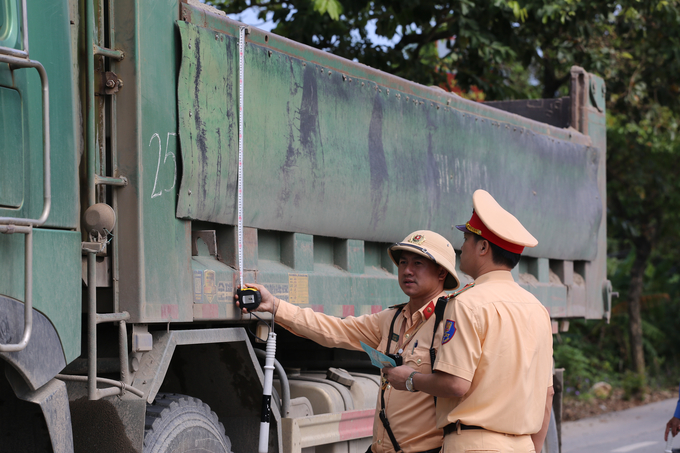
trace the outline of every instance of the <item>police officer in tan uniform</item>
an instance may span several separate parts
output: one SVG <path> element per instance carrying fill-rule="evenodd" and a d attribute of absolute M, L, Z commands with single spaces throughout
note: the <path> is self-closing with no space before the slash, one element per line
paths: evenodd
<path fill-rule="evenodd" d="M 455 269 L 455 252 L 450 242 L 435 232 L 423 230 L 410 234 L 404 240 L 389 247 L 388 253 L 398 268 L 398 281 L 402 291 L 410 298 L 408 303 L 373 314 L 341 319 L 294 305 L 276 298 L 261 285 L 247 284 L 261 291 L 262 301 L 257 311 L 274 312 L 276 322 L 297 335 L 310 339 L 326 347 L 336 347 L 362 351 L 360 341 L 384 353 L 398 354 L 410 368 L 424 375 L 432 373 L 430 349 L 436 350 L 442 342 L 443 322 L 435 330 L 435 309 L 440 298 L 446 303 L 448 294 L 443 291 L 456 289 L 460 284 Z M 373 453 L 389 453 L 402 451 L 408 453 L 439 453 L 443 440 L 443 430 L 436 427 L 435 398 L 423 392 L 409 392 L 406 388 L 397 390 L 384 380 L 378 397 L 371 449 Z"/>
<path fill-rule="evenodd" d="M 479 452 L 540 452 L 547 432 L 552 402 L 552 331 L 548 312 L 535 297 L 515 283 L 510 272 L 517 263 L 523 248 L 537 246 L 537 241 L 516 218 L 502 208 L 489 193 L 479 189 L 473 196 L 474 211 L 471 219 L 464 225 L 459 226 L 465 237 L 460 260 L 460 270 L 474 278 L 474 283 L 466 286 L 449 303 L 446 310 L 444 332 L 432 374 L 419 374 L 407 366 L 388 369 L 386 379 L 396 388 L 404 388 L 409 375 L 414 389 L 439 397 L 437 404 L 437 426 L 445 432 L 443 452 L 450 453 Z"/>

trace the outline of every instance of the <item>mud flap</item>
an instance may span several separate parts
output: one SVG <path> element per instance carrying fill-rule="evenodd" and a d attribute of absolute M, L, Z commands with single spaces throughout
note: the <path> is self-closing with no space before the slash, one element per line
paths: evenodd
<path fill-rule="evenodd" d="M 74 447 L 68 396 L 65 383 L 54 378 L 35 391 L 31 390 L 15 370 L 10 367 L 6 367 L 6 376 L 17 397 L 22 400 L 39 405 L 43 413 L 49 433 L 52 446 L 54 453 L 73 453 Z"/>

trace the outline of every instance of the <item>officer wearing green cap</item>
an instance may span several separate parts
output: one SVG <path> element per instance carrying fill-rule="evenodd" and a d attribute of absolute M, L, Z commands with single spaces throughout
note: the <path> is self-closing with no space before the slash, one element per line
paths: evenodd
<path fill-rule="evenodd" d="M 412 388 L 437 396 L 437 427 L 444 429 L 445 437 L 442 452 L 461 453 L 472 451 L 540 453 L 547 432 L 552 402 L 552 329 L 548 312 L 535 297 L 515 283 L 510 272 L 518 262 L 524 247 L 537 246 L 537 241 L 514 216 L 502 208 L 488 192 L 479 189 L 473 195 L 474 211 L 469 221 L 457 227 L 464 233 L 464 242 L 461 249 L 460 270 L 473 278 L 475 282 L 462 290 L 449 302 L 444 316 L 445 324 L 441 343 L 434 366 L 435 374 L 418 374 L 406 366 L 389 369 L 386 377 L 395 388 L 406 388 L 406 379 L 410 376 Z"/>
<path fill-rule="evenodd" d="M 261 291 L 262 301 L 257 310 L 273 312 L 277 323 L 295 334 L 312 340 L 324 346 L 358 350 L 362 350 L 361 342 L 381 352 L 396 355 L 415 372 L 426 374 L 432 373 L 431 348 L 435 353 L 442 343 L 443 323 L 437 325 L 435 311 L 443 313 L 444 304 L 436 311 L 439 299 L 444 303 L 448 300 L 446 290 L 455 290 L 460 284 L 455 268 L 455 252 L 450 242 L 440 235 L 431 231 L 414 231 L 403 240 L 388 247 L 388 253 L 398 269 L 398 284 L 409 299 L 408 303 L 387 309 L 378 313 L 342 319 L 297 306 L 275 298 L 263 286 L 247 283 Z M 435 453 L 440 451 L 444 431 L 436 426 L 435 402 L 433 397 L 424 393 L 396 390 L 384 380 L 379 394 L 373 428 L 373 440 L 369 451 L 376 453 L 408 452 L 413 453 Z"/>

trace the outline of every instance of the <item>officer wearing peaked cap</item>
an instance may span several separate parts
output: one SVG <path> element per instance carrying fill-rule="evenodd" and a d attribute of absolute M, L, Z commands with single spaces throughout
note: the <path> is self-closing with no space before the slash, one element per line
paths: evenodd
<path fill-rule="evenodd" d="M 262 302 L 257 310 L 274 312 L 276 322 L 297 335 L 308 338 L 324 346 L 358 350 L 362 350 L 361 342 L 384 353 L 396 354 L 415 372 L 425 375 L 432 373 L 432 356 L 442 343 L 444 322 L 438 323 L 448 298 L 444 290 L 454 290 L 460 285 L 455 266 L 455 252 L 450 242 L 440 235 L 431 231 L 421 230 L 410 234 L 404 240 L 389 247 L 388 254 L 398 269 L 398 283 L 409 299 L 408 303 L 376 313 L 342 319 L 297 306 L 275 298 L 262 285 L 248 284 L 259 289 L 262 295 Z M 405 389 L 396 390 L 389 381 L 384 380 L 378 398 L 373 427 L 373 441 L 369 451 L 380 453 L 406 452 L 411 453 L 435 453 L 440 451 L 443 439 L 443 429 L 436 426 L 435 399 L 430 395 Z M 376 306 L 382 302 L 375 300 Z"/>
<path fill-rule="evenodd" d="M 535 297 L 514 282 L 510 271 L 518 262 L 524 247 L 534 247 L 538 242 L 514 216 L 502 208 L 488 192 L 478 189 L 473 195 L 473 215 L 466 224 L 457 227 L 465 234 L 460 259 L 460 270 L 473 278 L 475 282 L 458 293 L 448 305 L 444 317 L 445 323 L 442 341 L 434 366 L 435 374 L 413 374 L 411 381 L 416 390 L 437 396 L 437 427 L 444 429 L 445 437 L 442 451 L 448 453 L 475 451 L 506 452 L 540 452 L 547 432 L 552 402 L 552 330 L 548 312 Z M 407 366 L 389 369 L 388 378 L 397 389 L 412 372 Z"/>

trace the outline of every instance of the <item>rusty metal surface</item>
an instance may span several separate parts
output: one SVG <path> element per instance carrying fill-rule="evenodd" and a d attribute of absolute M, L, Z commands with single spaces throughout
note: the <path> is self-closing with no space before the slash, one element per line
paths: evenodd
<path fill-rule="evenodd" d="M 356 64 L 329 56 L 323 61 L 315 51 L 271 35 L 267 46 L 258 44 L 258 34 L 251 34 L 246 49 L 245 84 L 245 224 L 256 228 L 368 240 L 395 240 L 418 228 L 434 229 L 459 246 L 462 238 L 450 227 L 467 219 L 471 211 L 470 196 L 477 187 L 489 190 L 503 206 L 511 210 L 540 241 L 537 248 L 525 251 L 528 256 L 576 260 L 592 259 L 603 214 L 597 182 L 598 169 L 603 165 L 597 149 L 579 143 L 588 142 L 577 131 L 558 129 L 481 105 L 471 105 L 451 96 L 427 97 L 431 90 L 402 80 L 395 87 L 393 78 L 381 73 L 370 80 L 363 77 L 372 72 Z M 236 146 L 236 89 L 235 37 L 181 22 L 182 58 L 178 87 L 184 173 L 179 193 L 177 216 L 226 224 L 235 224 Z M 237 24 L 223 19 L 224 29 Z M 289 44 L 289 54 L 276 48 Z M 219 111 L 212 92 L 220 97 Z"/>
<path fill-rule="evenodd" d="M 102 73 L 97 73 L 96 76 L 98 79 L 98 83 L 94 83 L 97 87 L 97 95 L 112 95 L 117 94 L 119 90 L 123 88 L 124 82 L 114 72 L 106 71 Z"/>

